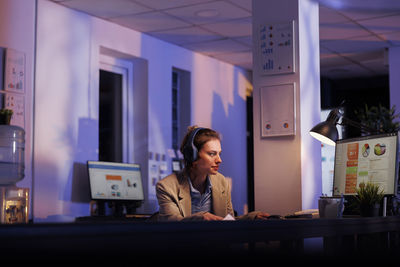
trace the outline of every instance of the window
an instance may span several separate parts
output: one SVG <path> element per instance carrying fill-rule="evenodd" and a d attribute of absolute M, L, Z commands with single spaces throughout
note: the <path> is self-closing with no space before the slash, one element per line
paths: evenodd
<path fill-rule="evenodd" d="M 117 73 L 103 70 L 100 70 L 99 103 L 99 160 L 103 161 L 118 162 L 122 162 L 123 158 L 122 147 L 122 109 L 120 108 L 122 105 L 122 75 Z"/>
<path fill-rule="evenodd" d="M 133 140 L 133 106 L 132 102 L 133 96 L 132 76 L 133 70 L 132 63 L 128 61 L 103 55 L 102 54 L 100 63 L 99 106 L 99 160 L 128 163 L 132 162 Z"/>
<path fill-rule="evenodd" d="M 179 148 L 179 118 L 179 76 L 178 72 L 174 71 L 172 73 L 172 146 L 174 150 L 180 149 Z"/>
<path fill-rule="evenodd" d="M 190 72 L 174 68 L 173 67 L 172 74 L 172 148 L 175 150 L 179 150 L 183 136 L 186 134 L 187 128 L 191 123 L 191 95 Z"/>

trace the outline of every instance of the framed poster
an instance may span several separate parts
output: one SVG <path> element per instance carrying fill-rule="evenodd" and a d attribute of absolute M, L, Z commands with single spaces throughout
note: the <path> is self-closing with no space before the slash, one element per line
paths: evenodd
<path fill-rule="evenodd" d="M 5 52 L 5 61 L 4 84 L 4 90 L 12 92 L 25 93 L 25 53 L 9 48 L 7 48 Z"/>
<path fill-rule="evenodd" d="M 295 135 L 296 124 L 295 115 L 295 83 L 286 84 L 262 87 L 260 90 L 261 112 L 261 137 L 267 137 L 286 136 Z"/>
<path fill-rule="evenodd" d="M 260 25 L 259 30 L 257 46 L 260 61 L 257 67 L 259 68 L 262 75 L 283 74 L 294 73 L 295 71 L 294 26 L 294 21 L 290 21 L 292 22 L 277 24 L 264 24 Z"/>

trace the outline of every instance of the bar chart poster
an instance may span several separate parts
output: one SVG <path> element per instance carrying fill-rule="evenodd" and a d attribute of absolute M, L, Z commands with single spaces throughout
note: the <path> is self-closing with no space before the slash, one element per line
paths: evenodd
<path fill-rule="evenodd" d="M 4 89 L 8 91 L 23 93 L 25 92 L 25 53 L 9 48 L 6 49 L 5 58 Z"/>
<path fill-rule="evenodd" d="M 288 23 L 278 24 L 264 24 L 260 25 L 259 32 L 258 48 L 259 54 L 259 65 L 262 75 L 282 74 L 295 73 L 294 46 L 294 22 L 292 21 Z"/>

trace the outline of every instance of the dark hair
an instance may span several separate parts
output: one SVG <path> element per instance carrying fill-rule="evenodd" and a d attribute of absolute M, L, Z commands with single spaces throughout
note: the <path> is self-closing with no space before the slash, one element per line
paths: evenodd
<path fill-rule="evenodd" d="M 209 140 L 216 139 L 221 140 L 220 135 L 219 133 L 212 129 L 208 128 L 201 128 L 196 134 L 193 139 L 193 143 L 194 145 L 197 149 L 197 151 L 200 151 L 206 142 L 211 141 Z M 188 171 L 191 169 L 192 165 L 192 161 L 185 150 L 185 147 L 191 146 L 192 145 L 187 143 L 192 141 L 189 139 L 192 133 L 199 127 L 195 125 L 188 127 L 188 128 L 187 132 L 182 141 L 181 145 L 180 150 L 184 156 L 185 170 Z"/>

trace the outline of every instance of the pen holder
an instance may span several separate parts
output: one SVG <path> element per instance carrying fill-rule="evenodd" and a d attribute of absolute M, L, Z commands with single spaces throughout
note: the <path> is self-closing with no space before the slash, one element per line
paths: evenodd
<path fill-rule="evenodd" d="M 321 197 L 318 201 L 319 217 L 322 218 L 341 218 L 343 213 L 344 207 L 344 202 L 343 197 Z"/>

